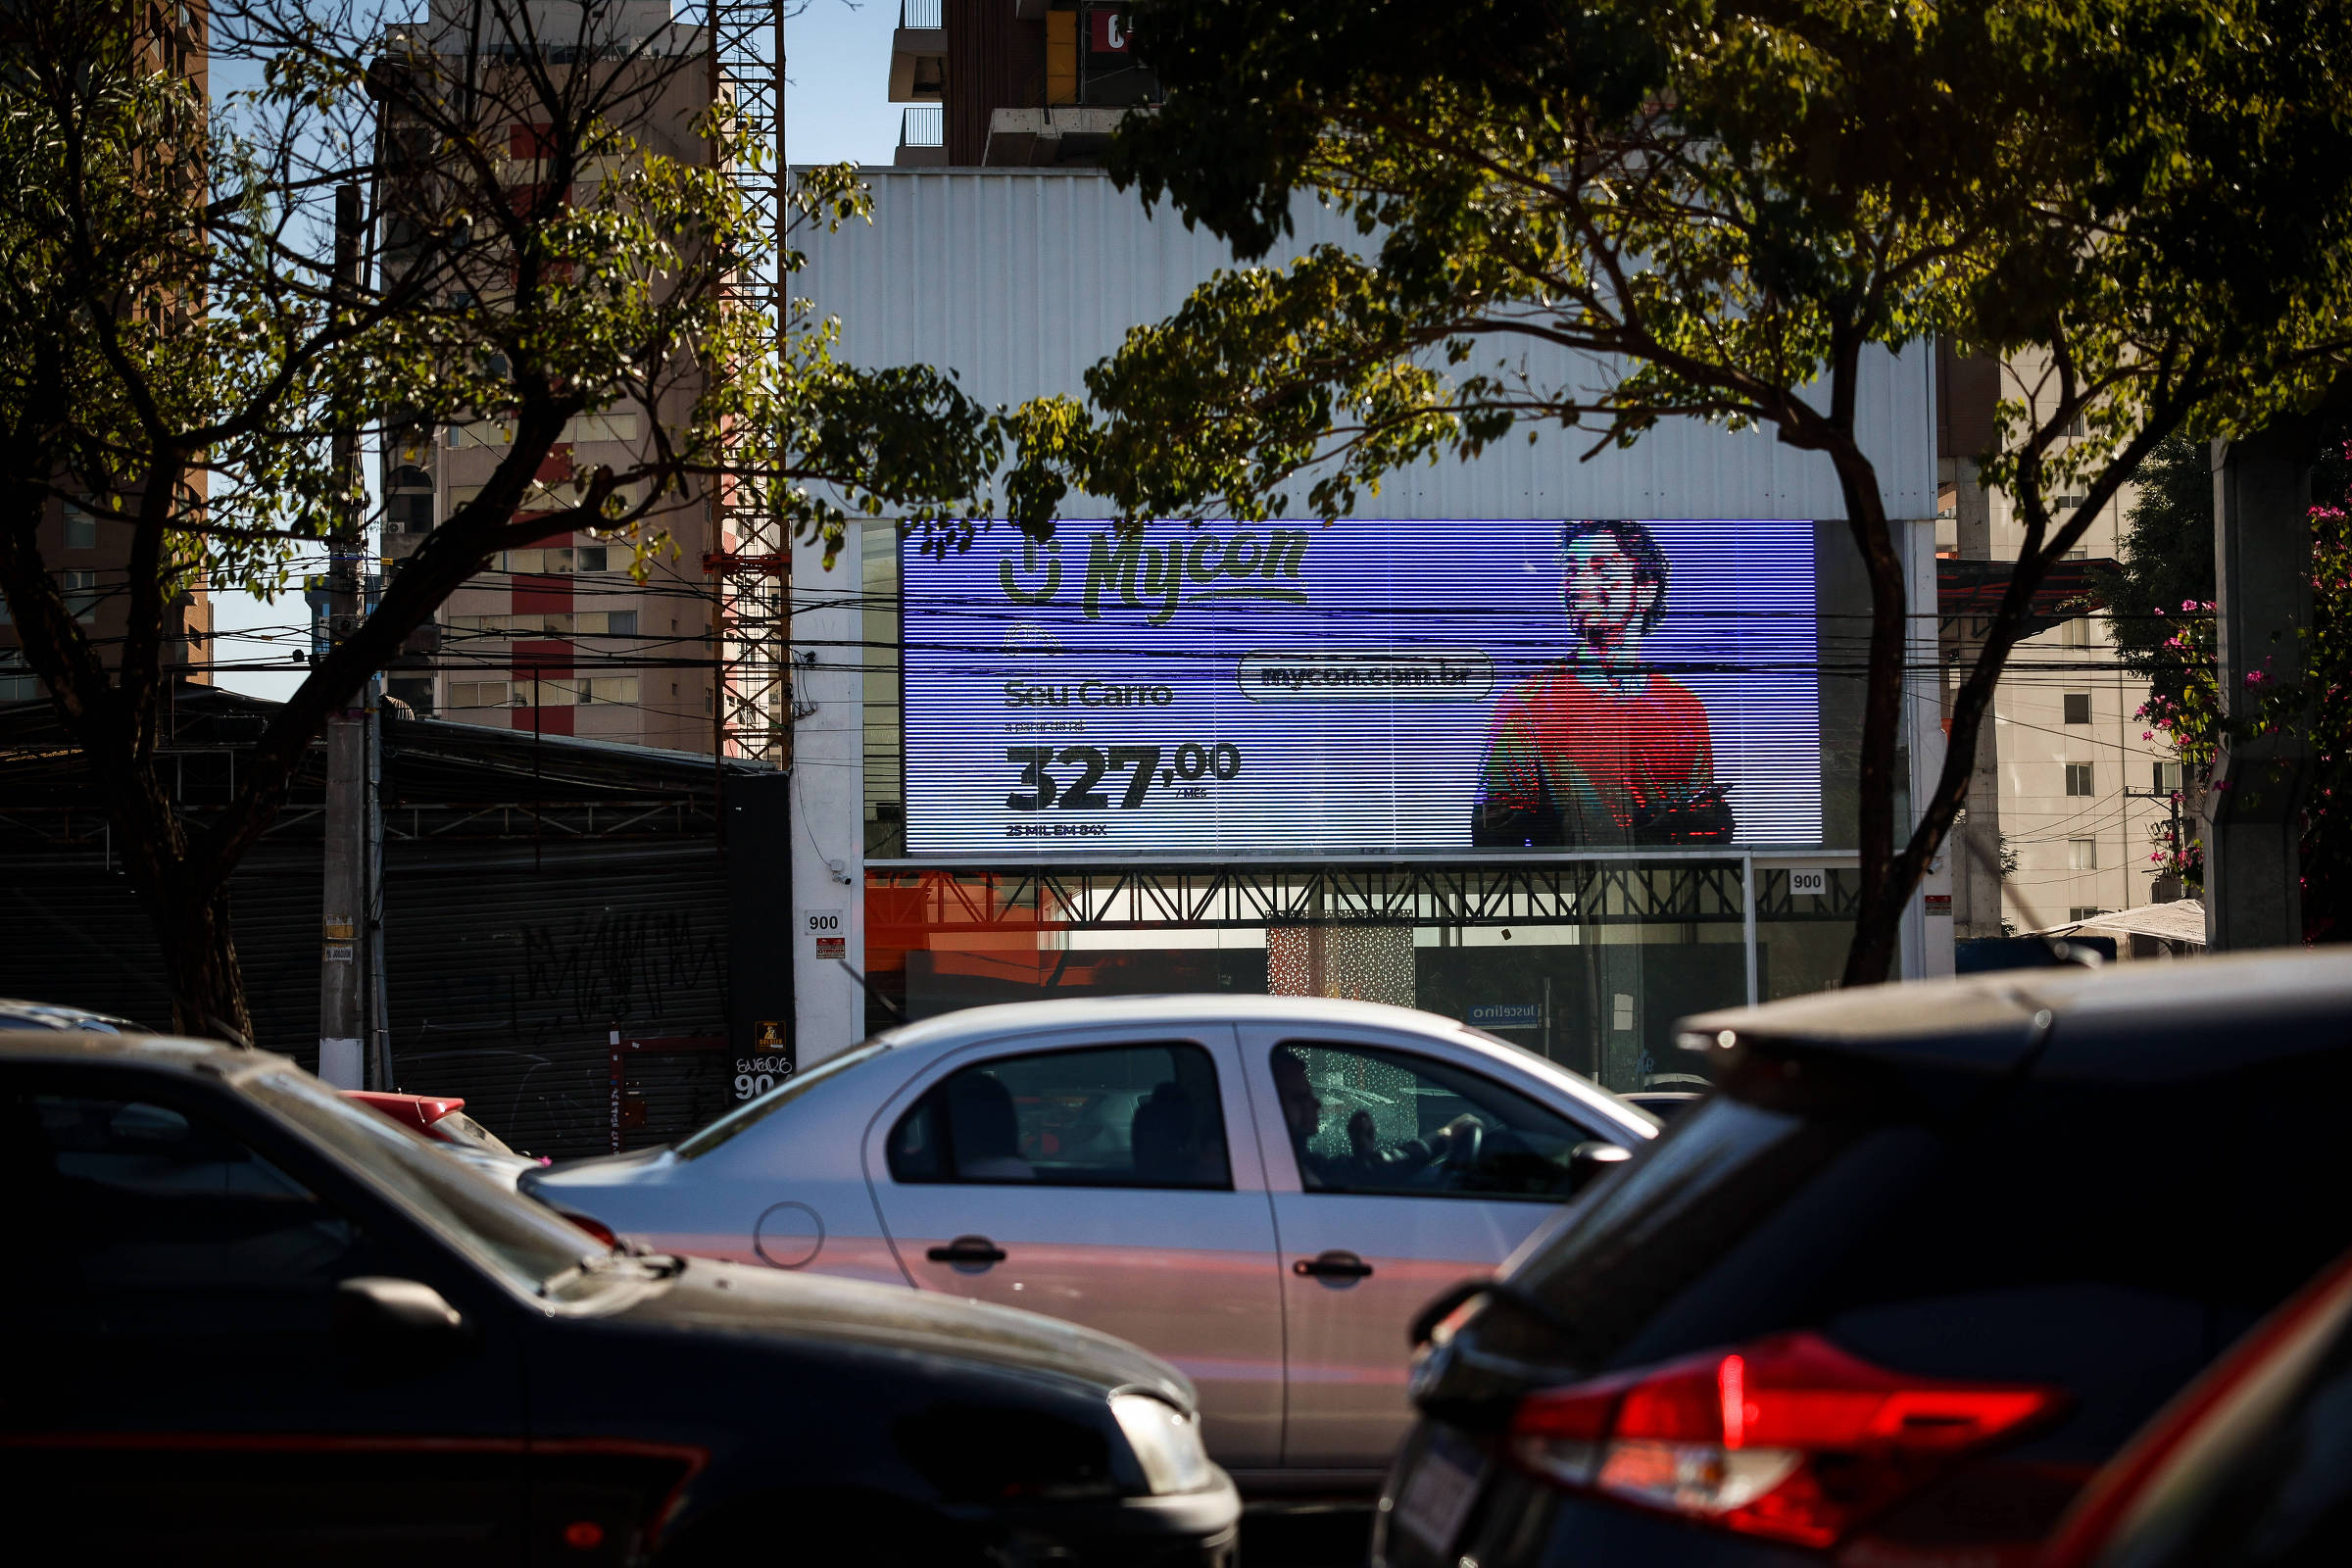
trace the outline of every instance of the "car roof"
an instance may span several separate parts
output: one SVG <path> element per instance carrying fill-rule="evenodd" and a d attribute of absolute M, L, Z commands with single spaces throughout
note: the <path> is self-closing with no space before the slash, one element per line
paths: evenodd
<path fill-rule="evenodd" d="M 345 1099 L 368 1105 L 403 1125 L 422 1130 L 429 1129 L 434 1123 L 463 1110 L 466 1102 L 462 1097 L 432 1096 L 390 1091 L 347 1090 L 339 1091 Z"/>
<path fill-rule="evenodd" d="M 87 1029 L 103 1032 L 112 1031 L 146 1035 L 153 1032 L 148 1027 L 133 1020 L 73 1005 L 42 1003 L 20 999 L 0 998 L 0 1029 L 11 1024 L 62 1031 Z"/>
<path fill-rule="evenodd" d="M 2286 950 L 2086 968 L 2072 966 L 2002 971 L 1950 980 L 1899 983 L 1805 996 L 1756 1006 L 1694 1014 L 1677 1024 L 1677 1044 L 1695 1051 L 1811 1052 L 1999 1074 L 2035 1057 L 2036 1075 L 2153 1080 L 2244 1064 L 2251 1056 L 2294 1056 L 2352 1047 L 2352 950 Z"/>
<path fill-rule="evenodd" d="M 257 1070 L 293 1069 L 290 1057 L 217 1042 L 152 1034 L 126 1036 L 86 1031 L 42 1029 L 36 1030 L 0 1030 L 0 1059 L 86 1063 L 106 1061 L 225 1078 Z"/>
<path fill-rule="evenodd" d="M 1214 1023 L 1258 1023 L 1305 1029 L 1382 1029 L 1445 1042 L 1487 1057 L 1507 1060 L 1519 1070 L 1552 1082 L 1559 1090 L 1643 1131 L 1654 1133 L 1656 1118 L 1592 1082 L 1523 1047 L 1437 1013 L 1386 1004 L 1340 999 L 1217 993 L 1068 998 L 970 1007 L 899 1026 L 876 1037 L 873 1044 L 912 1053 L 951 1049 L 959 1045 L 1067 1029 Z"/>
<path fill-rule="evenodd" d="M 898 1026 L 877 1037 L 878 1042 L 893 1047 L 915 1047 L 986 1036 L 1079 1027 L 1171 1022 L 1284 1023 L 1382 1027 L 1428 1035 L 1489 1037 L 1443 1015 L 1386 1004 L 1338 999 L 1215 993 L 1176 993 L 1139 996 L 1080 997 L 975 1006 Z"/>

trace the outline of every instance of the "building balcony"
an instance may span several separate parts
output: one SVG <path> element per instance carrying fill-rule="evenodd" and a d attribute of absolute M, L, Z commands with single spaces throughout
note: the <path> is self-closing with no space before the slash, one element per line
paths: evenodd
<path fill-rule="evenodd" d="M 946 68 L 947 38 L 941 12 L 942 0 L 901 0 L 898 24 L 894 32 L 890 73 L 890 101 L 896 103 L 938 103 L 944 96 Z"/>
<path fill-rule="evenodd" d="M 983 164 L 992 167 L 1049 167 L 1100 163 L 1120 121 L 1133 110 L 1127 106 L 1073 105 L 1048 108 L 1000 108 L 992 112 Z"/>
<path fill-rule="evenodd" d="M 894 167 L 905 168 L 943 167 L 947 162 L 943 106 L 909 107 L 902 112 L 902 133 L 893 158 Z"/>

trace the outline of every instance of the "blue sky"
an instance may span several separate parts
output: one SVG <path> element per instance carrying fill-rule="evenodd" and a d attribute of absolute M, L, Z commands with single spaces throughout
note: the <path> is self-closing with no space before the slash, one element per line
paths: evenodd
<path fill-rule="evenodd" d="M 890 45 L 897 15 L 895 0 L 808 0 L 805 9 L 787 21 L 786 157 L 795 164 L 841 162 L 888 165 L 898 139 L 901 108 L 886 101 Z M 223 687 L 261 697 L 282 700 L 299 684 L 303 671 L 289 656 L 307 645 L 308 613 L 297 591 L 268 606 L 246 593 L 225 591 L 214 594 L 218 641 L 213 653 L 216 661 L 261 666 L 222 670 L 217 678 Z M 246 84 L 244 73 L 216 72 L 216 92 Z M 676 12 L 683 20 L 703 12 L 701 0 L 679 0 Z"/>
<path fill-rule="evenodd" d="M 888 0 L 872 0 L 856 7 L 839 0 L 809 0 L 807 10 L 787 23 L 787 155 L 793 163 L 856 162 L 888 165 L 897 142 L 901 108 L 886 101 L 890 45 L 897 13 Z"/>

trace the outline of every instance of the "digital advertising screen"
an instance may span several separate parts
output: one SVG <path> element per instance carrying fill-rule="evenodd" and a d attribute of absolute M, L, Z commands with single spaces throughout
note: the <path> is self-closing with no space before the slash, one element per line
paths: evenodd
<path fill-rule="evenodd" d="M 1041 545 L 1001 524 L 960 553 L 908 539 L 901 550 L 906 850 L 911 856 L 1120 856 L 1813 845 L 1823 838 L 1814 525 L 1803 521 L 1346 522 L 1332 525 L 1163 524 L 1137 533 L 1068 521 Z"/>

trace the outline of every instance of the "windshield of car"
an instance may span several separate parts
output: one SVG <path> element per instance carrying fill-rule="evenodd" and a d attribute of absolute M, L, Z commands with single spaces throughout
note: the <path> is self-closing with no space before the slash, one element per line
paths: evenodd
<path fill-rule="evenodd" d="M 885 1048 L 881 1043 L 870 1042 L 817 1065 L 795 1072 L 773 1090 L 731 1110 L 675 1145 L 672 1152 L 680 1159 L 693 1159 L 709 1153 L 817 1085 L 878 1055 Z"/>
<path fill-rule="evenodd" d="M 431 1124 L 431 1135 L 445 1142 L 497 1154 L 510 1155 L 514 1152 L 512 1149 L 478 1122 L 462 1111 L 450 1111 Z"/>
<path fill-rule="evenodd" d="M 1583 1075 L 1567 1071 L 1556 1062 L 1519 1043 L 1470 1025 L 1461 1025 L 1462 1032 L 1489 1047 L 1498 1047 L 1519 1059 L 1523 1066 L 1540 1077 L 1564 1076 L 1572 1080 L 1581 1094 L 1600 1102 L 1637 1127 L 1655 1131 L 1663 1126 L 1663 1119 L 1637 1102 L 1612 1092 Z"/>
<path fill-rule="evenodd" d="M 592 1238 L 535 1202 L 514 1196 L 371 1109 L 356 1105 L 300 1074 L 269 1071 L 243 1081 L 244 1092 L 473 1253 L 515 1286 L 534 1294 L 550 1294 L 549 1281 L 564 1278 L 564 1295 L 577 1296 L 593 1285 L 598 1271 L 582 1262 L 608 1253 Z"/>

